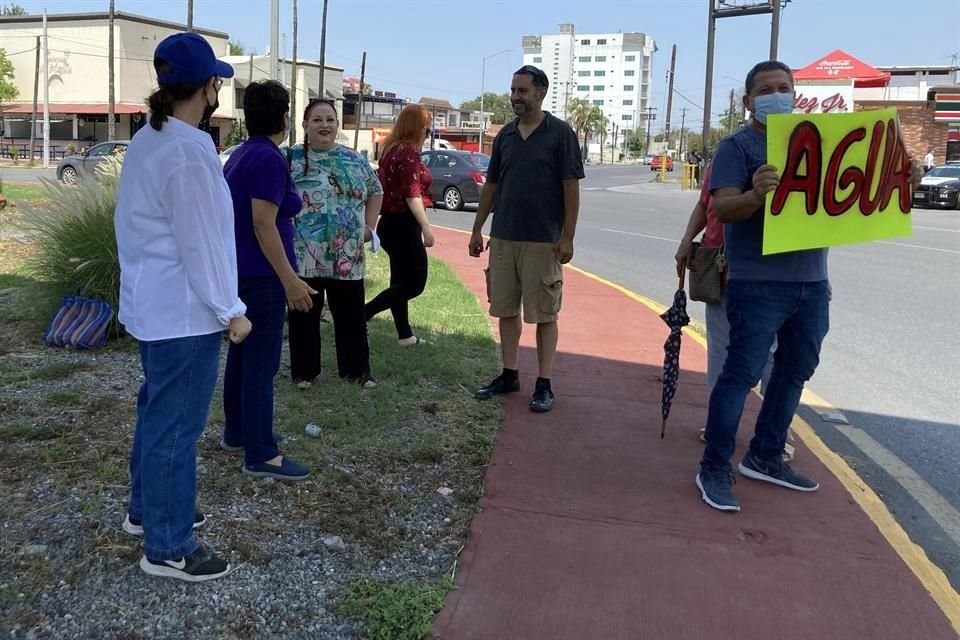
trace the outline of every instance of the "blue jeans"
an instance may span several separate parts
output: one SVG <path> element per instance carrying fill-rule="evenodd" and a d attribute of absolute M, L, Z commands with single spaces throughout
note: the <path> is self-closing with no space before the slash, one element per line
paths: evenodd
<path fill-rule="evenodd" d="M 707 368 L 707 380 L 708 392 L 712 390 L 718 379 L 726 360 L 729 343 L 730 326 L 727 315 L 726 300 L 725 294 L 719 303 L 711 304 L 705 304 L 705 319 L 706 323 L 708 359 Z M 770 352 L 760 380 L 761 394 L 765 394 L 773 367 L 776 344 L 775 340 Z"/>
<path fill-rule="evenodd" d="M 222 333 L 157 341 L 140 341 L 139 348 L 145 378 L 138 395 L 137 410 L 138 417 L 130 459 L 132 486 L 128 515 L 142 521 L 145 535 L 145 555 L 153 560 L 176 559 L 192 553 L 199 546 L 192 532 L 196 502 L 196 443 L 206 425 L 219 367 L 219 357 Z"/>
<path fill-rule="evenodd" d="M 280 280 L 274 276 L 262 277 L 239 277 L 239 295 L 247 306 L 247 317 L 252 324 L 252 331 L 242 343 L 229 345 L 224 381 L 224 405 L 225 419 L 224 440 L 229 446 L 244 446 L 245 462 L 249 465 L 259 464 L 276 457 L 279 453 L 273 431 L 274 399 L 274 379 L 279 369 L 283 339 L 283 330 L 286 308 L 286 295 Z"/>
<path fill-rule="evenodd" d="M 762 458 L 769 459 L 782 455 L 789 426 L 798 406 L 803 387 L 813 374 L 819 362 L 820 348 L 829 328 L 828 282 L 787 282 L 730 280 L 725 294 L 730 328 L 730 340 L 726 361 L 711 394 L 705 437 L 708 442 L 701 463 L 702 469 L 729 469 L 736 445 L 735 439 L 747 395 L 761 377 L 771 346 L 777 341 L 774 363 L 749 451 Z"/>

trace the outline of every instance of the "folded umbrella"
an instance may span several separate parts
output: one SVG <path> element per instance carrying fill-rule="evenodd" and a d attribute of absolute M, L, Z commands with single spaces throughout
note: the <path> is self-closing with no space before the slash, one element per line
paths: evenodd
<path fill-rule="evenodd" d="M 664 345 L 664 366 L 663 379 L 661 440 L 665 435 L 666 423 L 677 388 L 679 373 L 679 359 L 681 346 L 682 328 L 690 323 L 690 318 L 686 311 L 687 297 L 684 288 L 684 281 L 685 271 L 681 269 L 679 287 L 674 296 L 673 305 L 660 316 L 670 329 L 670 333 Z"/>

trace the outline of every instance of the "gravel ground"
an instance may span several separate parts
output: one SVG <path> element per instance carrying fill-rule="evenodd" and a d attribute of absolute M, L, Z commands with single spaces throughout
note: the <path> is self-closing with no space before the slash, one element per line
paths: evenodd
<path fill-rule="evenodd" d="M 480 494 L 480 468 L 446 458 L 383 467 L 381 458 L 311 460 L 314 474 L 302 484 L 246 479 L 239 472 L 241 458 L 217 449 L 220 428 L 211 423 L 198 446 L 199 504 L 209 518 L 199 537 L 229 559 L 236 571 L 224 579 L 200 585 L 146 576 L 136 566 L 142 554 L 140 541 L 121 531 L 128 491 L 126 461 L 134 424 L 134 403 L 141 376 L 137 354 L 124 342 L 96 354 L 47 349 L 24 334 L 22 325 L 5 322 L 0 343 L 0 501 L 5 511 L 0 537 L 0 636 L 18 638 L 290 638 L 334 639 L 363 637 L 358 623 L 336 615 L 336 600 L 360 576 L 388 582 L 410 580 L 429 585 L 450 574 Z M 455 418 L 433 408 L 396 429 L 442 428 Z M 300 432 L 288 431 L 285 446 L 295 458 L 309 439 Z M 11 295 L 0 291 L 0 310 Z M 453 490 L 449 496 L 436 491 L 442 486 Z"/>

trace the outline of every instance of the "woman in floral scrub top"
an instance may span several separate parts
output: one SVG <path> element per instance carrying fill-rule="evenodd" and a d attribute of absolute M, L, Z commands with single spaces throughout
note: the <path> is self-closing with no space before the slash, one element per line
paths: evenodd
<path fill-rule="evenodd" d="M 319 320 L 326 296 L 334 322 L 337 362 L 340 377 L 359 381 L 365 387 L 376 386 L 370 370 L 366 320 L 364 311 L 365 293 L 364 285 L 365 269 L 364 242 L 370 239 L 382 203 L 382 189 L 378 179 L 366 160 L 357 153 L 336 143 L 339 127 L 337 113 L 331 101 L 314 100 L 309 103 L 304 114 L 305 144 L 293 146 L 288 152 L 291 170 L 304 207 L 295 219 L 296 231 L 294 246 L 300 275 L 316 292 L 313 307 L 307 312 L 290 311 L 289 316 L 289 337 L 292 379 L 306 389 L 321 372 Z"/>

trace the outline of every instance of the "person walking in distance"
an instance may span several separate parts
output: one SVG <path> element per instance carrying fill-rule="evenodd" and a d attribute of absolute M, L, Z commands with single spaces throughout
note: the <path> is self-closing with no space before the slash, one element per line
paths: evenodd
<path fill-rule="evenodd" d="M 475 392 L 478 399 L 519 391 L 519 343 L 522 331 L 521 312 L 526 323 L 536 325 L 539 374 L 529 407 L 537 413 L 552 410 L 555 399 L 550 380 L 558 341 L 558 315 L 561 309 L 563 277 L 561 265 L 570 262 L 574 253 L 574 238 L 579 208 L 579 180 L 585 176 L 579 142 L 569 125 L 541 108 L 549 83 L 545 73 L 537 67 L 527 65 L 514 72 L 511 85 L 511 103 L 517 118 L 505 126 L 496 137 L 469 244 L 469 255 L 479 258 L 485 249 L 489 249 L 487 274 L 490 315 L 499 319 L 503 368 L 501 374 Z M 495 206 L 489 241 L 485 248 L 482 228 Z"/>
<path fill-rule="evenodd" d="M 400 113 L 392 130 L 384 142 L 384 153 L 380 161 L 378 172 L 383 189 L 383 201 L 377 228 L 377 232 L 390 262 L 390 285 L 365 305 L 365 314 L 368 321 L 386 309 L 391 310 L 400 346 L 406 347 L 424 344 L 424 340 L 414 334 L 408 315 L 409 301 L 417 297 L 424 291 L 428 276 L 428 261 L 426 249 L 433 246 L 435 241 L 425 208 L 431 206 L 430 191 L 432 181 L 430 172 L 422 163 L 420 153 L 432 123 L 430 113 L 422 105 L 407 105 Z"/>

